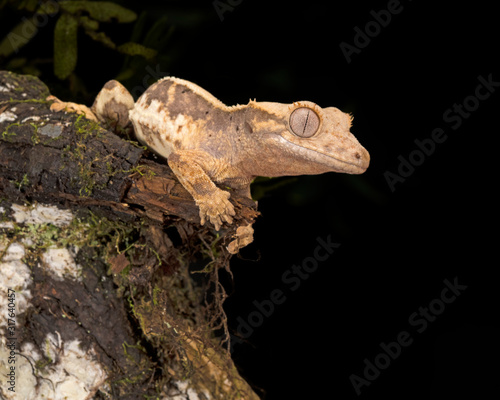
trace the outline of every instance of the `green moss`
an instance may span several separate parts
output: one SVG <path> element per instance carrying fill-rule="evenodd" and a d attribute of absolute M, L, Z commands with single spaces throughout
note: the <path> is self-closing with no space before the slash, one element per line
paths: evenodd
<path fill-rule="evenodd" d="M 29 124 L 33 129 L 34 131 L 31 137 L 31 140 L 34 145 L 38 144 L 40 142 L 40 138 L 38 134 L 38 125 L 37 125 L 33 123 L 29 123 Z"/>
<path fill-rule="evenodd" d="M 29 180 L 27 174 L 24 174 L 23 178 L 22 179 L 18 184 L 17 186 L 20 191 L 23 186 L 28 186 L 29 184 Z"/>
<path fill-rule="evenodd" d="M 90 136 L 102 137 L 103 128 L 101 128 L 97 122 L 87 119 L 83 114 L 79 114 L 74 124 L 75 132 L 79 135 L 84 139 L 86 139 Z"/>
<path fill-rule="evenodd" d="M 115 176 L 121 174 L 125 174 L 132 175 L 136 174 L 151 179 L 156 175 L 147 165 L 140 165 L 134 166 L 129 169 L 116 168 L 113 164 L 114 159 L 111 154 L 104 157 L 99 153 L 99 147 L 96 148 L 89 139 L 98 138 L 105 132 L 96 122 L 89 120 L 84 115 L 79 115 L 73 124 L 75 133 L 74 144 L 68 145 L 62 150 L 63 161 L 61 166 L 61 170 L 67 167 L 70 162 L 73 169 L 76 164 L 77 172 L 71 182 L 74 187 L 79 187 L 78 192 L 80 196 L 90 196 L 97 190 L 105 189 L 109 181 Z"/>
<path fill-rule="evenodd" d="M 46 249 L 54 247 L 59 248 L 74 246 L 79 248 L 88 247 L 95 249 L 97 257 L 107 261 L 110 256 L 123 251 L 127 248 L 131 248 L 130 243 L 135 236 L 133 232 L 139 228 L 133 224 L 110 220 L 96 215 L 90 212 L 88 216 L 81 218 L 76 217 L 66 226 L 59 227 L 49 223 L 19 225 L 14 222 L 14 228 L 0 235 L 0 241 L 6 243 L 19 242 L 30 243 L 26 247 L 26 258 L 36 260 Z M 8 245 L 3 249 L 4 253 Z M 0 251 L 0 259 L 3 254 Z"/>
<path fill-rule="evenodd" d="M 52 364 L 54 360 L 50 357 L 50 342 L 47 338 L 45 341 L 45 346 L 46 350 L 45 351 L 46 357 L 43 357 L 38 360 L 35 364 L 35 369 L 39 371 L 43 371 L 48 365 Z"/>
<path fill-rule="evenodd" d="M 9 124 L 2 133 L 1 135 L 1 139 L 5 141 L 10 141 L 11 138 L 16 135 L 14 132 L 9 132 L 10 128 L 11 128 L 14 126 L 20 126 L 22 125 L 18 122 L 14 122 L 16 123 Z"/>
<path fill-rule="evenodd" d="M 19 134 L 24 135 L 29 135 L 32 144 L 35 145 L 39 144 L 41 140 L 38 130 L 41 125 L 36 124 L 32 122 L 27 122 L 23 123 L 19 122 L 16 122 L 9 124 L 1 134 L 0 139 L 7 142 L 12 142 L 14 137 L 17 136 L 16 131 L 19 131 Z M 29 133 L 31 130 L 31 134 Z"/>
<path fill-rule="evenodd" d="M 74 177 L 71 182 L 75 186 L 80 186 L 79 193 L 80 196 L 90 196 L 95 189 L 101 189 L 105 187 L 105 184 L 97 185 L 94 178 L 96 173 L 91 167 L 92 163 L 97 160 L 86 160 L 87 148 L 85 143 L 79 141 L 73 146 L 67 145 L 62 152 L 62 157 L 67 159 L 72 163 L 77 165 L 78 171 L 77 176 Z M 79 128 L 82 130 L 78 133 L 85 135 L 92 134 L 87 131 L 83 133 L 83 128 Z M 63 162 L 60 168 L 61 170 L 67 167 L 66 163 Z"/>
<path fill-rule="evenodd" d="M 132 175 L 137 174 L 146 177 L 146 179 L 152 179 L 156 174 L 149 166 L 143 165 L 138 165 L 131 168 L 127 170 L 121 169 L 114 169 L 113 165 L 109 162 L 106 162 L 106 167 L 108 174 L 110 178 L 120 173 Z"/>
<path fill-rule="evenodd" d="M 12 105 L 22 103 L 29 103 L 48 104 L 49 102 L 50 101 L 43 99 L 23 99 L 25 100 L 9 98 L 11 99 L 7 100 L 0 101 L 0 106 L 4 104 L 10 104 Z M 25 92 L 24 88 L 20 88 L 24 90 L 20 90 L 21 92 Z M 49 95 L 48 89 L 46 97 L 50 96 Z M 17 90 L 17 89 L 18 88 L 14 89 Z"/>
<path fill-rule="evenodd" d="M 153 303 L 156 307 L 158 304 L 158 294 L 161 293 L 162 289 L 160 287 L 156 286 L 154 286 L 153 291 Z"/>
<path fill-rule="evenodd" d="M 104 186 L 97 186 L 93 177 L 95 172 L 90 169 L 87 164 L 81 163 L 78 165 L 79 169 L 79 179 L 78 183 L 83 183 L 79 191 L 79 196 L 90 196 L 96 187 L 101 188 Z"/>
<path fill-rule="evenodd" d="M 131 364 L 135 364 L 135 366 L 140 368 L 141 367 L 139 363 L 137 363 L 137 359 L 135 355 L 130 354 L 128 349 L 134 349 L 145 354 L 147 354 L 146 348 L 138 343 L 135 345 L 130 345 L 126 342 L 123 342 L 122 345 L 124 353 L 124 356 L 128 359 Z"/>

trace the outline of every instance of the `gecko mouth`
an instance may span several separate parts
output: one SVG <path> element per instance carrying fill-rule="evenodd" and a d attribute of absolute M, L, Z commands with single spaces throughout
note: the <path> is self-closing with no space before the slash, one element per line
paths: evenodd
<path fill-rule="evenodd" d="M 318 165 L 324 166 L 327 171 L 334 172 L 339 172 L 351 174 L 363 174 L 369 166 L 370 158 L 368 151 L 361 146 L 354 152 L 351 160 L 348 160 L 330 155 L 323 152 L 294 143 L 280 136 L 278 136 L 283 144 L 290 150 L 296 153 L 302 159 L 308 160 Z"/>

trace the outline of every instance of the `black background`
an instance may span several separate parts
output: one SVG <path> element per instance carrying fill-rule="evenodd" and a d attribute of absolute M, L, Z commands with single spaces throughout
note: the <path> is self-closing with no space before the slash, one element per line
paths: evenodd
<path fill-rule="evenodd" d="M 379 344 L 393 342 L 401 332 L 408 331 L 413 342 L 368 386 L 361 386 L 361 398 L 452 398 L 460 393 L 478 398 L 498 393 L 500 367 L 497 260 L 496 181 L 492 173 L 497 163 L 498 102 L 500 87 L 453 127 L 442 114 L 476 92 L 480 76 L 500 82 L 500 72 L 494 62 L 498 54 L 498 16 L 488 2 L 432 2 L 401 0 L 398 13 L 348 63 L 339 45 L 343 42 L 353 45 L 357 26 L 361 31 L 374 18 L 370 11 L 388 10 L 388 2 L 308 2 L 233 0 L 232 10 L 224 12 L 222 22 L 212 2 L 123 3 L 138 12 L 144 9 L 152 20 L 166 14 L 168 23 L 175 28 L 155 69 L 196 82 L 227 104 L 245 103 L 250 99 L 284 102 L 311 100 L 322 106 L 335 106 L 354 115 L 353 133 L 371 154 L 371 165 L 365 174 L 358 176 L 331 174 L 294 179 L 280 178 L 263 183 L 260 190 L 280 182 L 258 200 L 262 216 L 255 225 L 255 241 L 232 260 L 234 292 L 225 305 L 233 331 L 256 310 L 255 302 L 269 301 L 272 290 L 282 290 L 287 299 L 257 325 L 243 343 L 234 343 L 233 356 L 242 374 L 265 399 L 358 398 L 349 377 L 354 374 L 363 378 L 366 359 L 372 362 L 382 351 Z M 124 59 L 81 38 L 77 71 L 92 96 L 106 80 L 115 78 Z M 400 163 L 418 148 L 414 141 L 428 139 L 436 128 L 442 128 L 447 138 L 392 190 L 386 179 L 387 171 L 397 174 Z M 340 244 L 294 292 L 281 276 L 315 252 L 318 237 Z M 420 334 L 409 321 L 411 315 L 440 297 L 446 280 L 467 286 Z M 126 30 L 118 29 L 114 38 L 128 40 Z M 48 32 L 47 53 L 52 51 Z M 54 91 L 63 87 L 54 80 Z"/>

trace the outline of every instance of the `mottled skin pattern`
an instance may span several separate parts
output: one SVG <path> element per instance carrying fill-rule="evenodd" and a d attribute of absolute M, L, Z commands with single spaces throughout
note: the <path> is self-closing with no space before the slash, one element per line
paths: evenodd
<path fill-rule="evenodd" d="M 247 105 L 226 106 L 205 90 L 188 81 L 167 76 L 154 84 L 134 103 L 132 97 L 123 86 L 116 81 L 109 81 L 97 97 L 92 109 L 99 119 L 114 119 L 122 127 L 131 120 L 138 139 L 160 155 L 168 159 L 168 164 L 186 189 L 190 192 L 199 207 L 201 222 L 210 221 L 218 231 L 224 222 L 231 223 L 235 210 L 229 201 L 230 193 L 216 186 L 228 187 L 250 197 L 250 183 L 257 175 L 270 177 L 338 172 L 357 174 L 363 173 L 369 165 L 369 154 L 350 132 L 351 117 L 334 107 L 322 108 L 311 102 L 305 101 L 289 104 L 250 101 Z"/>

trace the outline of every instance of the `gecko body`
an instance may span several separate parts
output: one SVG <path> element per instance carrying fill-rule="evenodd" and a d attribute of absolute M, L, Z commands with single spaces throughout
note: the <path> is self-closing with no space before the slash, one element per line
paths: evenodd
<path fill-rule="evenodd" d="M 220 187 L 226 187 L 250 198 L 250 184 L 256 176 L 274 177 L 339 172 L 353 174 L 363 173 L 368 167 L 370 159 L 369 153 L 350 132 L 352 117 L 334 107 L 322 108 L 308 100 L 288 104 L 251 101 L 245 105 L 227 106 L 207 91 L 189 81 L 167 76 L 155 83 L 135 102 L 129 92 L 117 81 L 109 81 L 98 95 L 91 109 L 100 120 L 114 120 L 120 127 L 132 123 L 137 139 L 168 160 L 169 165 L 182 184 L 193 197 L 200 210 L 201 224 L 208 220 L 219 230 L 223 223 L 231 223 L 235 208 L 229 201 L 230 193 Z"/>

